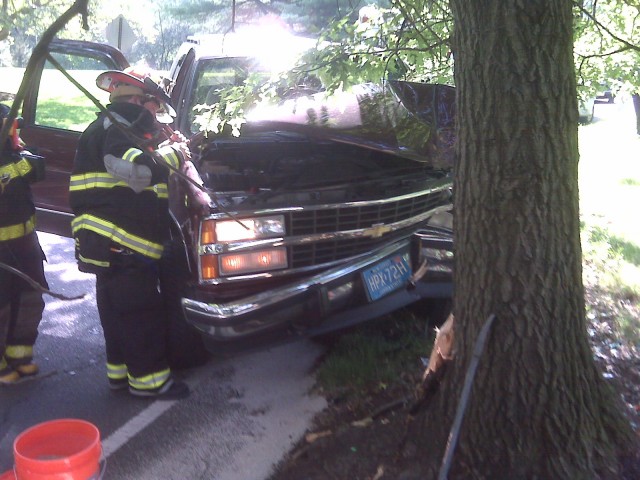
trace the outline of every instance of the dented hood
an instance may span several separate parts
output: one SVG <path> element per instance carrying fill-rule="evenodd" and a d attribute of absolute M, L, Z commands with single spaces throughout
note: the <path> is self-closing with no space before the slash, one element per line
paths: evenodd
<path fill-rule="evenodd" d="M 453 158 L 455 115 L 455 88 L 446 85 L 393 81 L 383 86 L 372 84 L 359 85 L 348 92 L 342 92 L 329 96 L 324 93 L 288 100 L 276 106 L 259 106 L 247 115 L 247 122 L 243 129 L 243 135 L 274 130 L 295 131 L 312 137 L 360 146 L 364 148 L 383 151 L 429 164 L 440 169 L 452 169 Z"/>

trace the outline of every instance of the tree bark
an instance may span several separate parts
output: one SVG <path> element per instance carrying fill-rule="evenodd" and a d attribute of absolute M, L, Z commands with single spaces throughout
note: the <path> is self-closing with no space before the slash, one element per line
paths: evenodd
<path fill-rule="evenodd" d="M 572 0 L 489 0 L 481 2 L 450 0 L 455 20 L 454 41 L 455 77 L 457 92 L 457 153 L 454 184 L 455 236 L 456 261 L 454 311 L 456 318 L 455 356 L 438 396 L 421 424 L 430 478 L 436 477 L 477 335 L 487 317 L 497 315 L 480 360 L 448 478 L 527 479 L 574 479 L 617 478 L 617 456 L 633 436 L 614 396 L 595 366 L 586 331 L 579 216 L 578 177 L 577 99 L 573 59 Z"/>

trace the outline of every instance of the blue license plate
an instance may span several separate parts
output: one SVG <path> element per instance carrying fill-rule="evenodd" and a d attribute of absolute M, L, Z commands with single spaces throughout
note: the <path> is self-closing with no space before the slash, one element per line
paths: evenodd
<path fill-rule="evenodd" d="M 406 284 L 411 275 L 411 268 L 409 262 L 409 254 L 405 253 L 384 260 L 369 269 L 362 272 L 363 280 L 368 297 L 370 301 L 374 301 L 400 288 Z"/>

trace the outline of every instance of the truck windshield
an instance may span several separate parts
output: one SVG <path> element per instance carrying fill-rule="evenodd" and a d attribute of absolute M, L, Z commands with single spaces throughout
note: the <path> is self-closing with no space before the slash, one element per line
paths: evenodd
<path fill-rule="evenodd" d="M 193 91 L 190 102 L 188 106 L 190 131 L 194 133 L 198 131 L 198 126 L 194 121 L 196 113 L 193 108 L 199 105 L 214 105 L 220 101 L 220 92 L 225 88 L 242 85 L 249 75 L 259 75 L 259 80 L 267 82 L 273 72 L 257 59 L 246 57 L 223 57 L 203 59 L 198 62 Z"/>

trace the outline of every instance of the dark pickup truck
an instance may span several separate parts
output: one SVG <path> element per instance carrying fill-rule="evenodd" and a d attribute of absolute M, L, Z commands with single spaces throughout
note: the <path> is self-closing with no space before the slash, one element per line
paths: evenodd
<path fill-rule="evenodd" d="M 308 94 L 251 112 L 240 136 L 200 132 L 193 106 L 213 103 L 221 87 L 242 82 L 261 63 L 225 37 L 209 36 L 189 39 L 180 50 L 167 77 L 173 82 L 171 93 L 177 116 L 172 127 L 190 138 L 194 162 L 212 199 L 207 212 L 196 205 L 186 182 L 173 174 L 170 183 L 170 207 L 174 222 L 172 243 L 166 246 L 165 271 L 170 272 L 166 287 L 184 318 L 202 334 L 210 350 L 273 337 L 322 334 L 374 318 L 416 302 L 436 306 L 447 305 L 452 293 L 452 135 L 455 111 L 453 88 L 440 85 L 388 81 L 383 85 L 367 84 L 335 98 Z M 22 111 L 24 122 L 21 134 L 28 147 L 46 158 L 46 179 L 34 186 L 39 230 L 70 236 L 71 212 L 68 203 L 68 184 L 76 143 L 81 131 L 95 118 L 96 106 L 42 55 L 36 70 L 28 72 L 28 88 Z M 127 68 L 127 61 L 118 50 L 105 45 L 57 39 L 49 47 L 50 56 L 103 103 L 106 95 L 95 86 L 95 78 L 102 70 Z"/>

